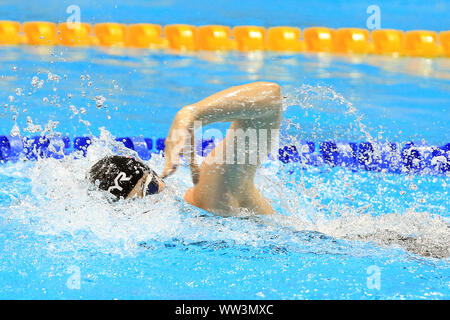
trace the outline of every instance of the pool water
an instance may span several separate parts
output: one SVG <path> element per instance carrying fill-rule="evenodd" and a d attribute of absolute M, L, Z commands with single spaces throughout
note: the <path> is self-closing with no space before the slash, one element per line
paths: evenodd
<path fill-rule="evenodd" d="M 25 136 L 61 134 L 72 137 L 92 134 L 97 138 L 85 157 L 6 163 L 0 166 L 0 298 L 7 299 L 395 299 L 448 299 L 450 295 L 450 270 L 449 177 L 445 175 L 393 174 L 325 166 L 314 167 L 268 160 L 258 173 L 257 184 L 279 214 L 268 217 L 256 217 L 244 211 L 239 217 L 221 218 L 191 206 L 181 200 L 185 191 L 191 186 L 189 170 L 184 165 L 167 181 L 169 186 L 160 194 L 143 199 L 111 203 L 100 193 L 92 190 L 84 177 L 91 165 L 102 156 L 116 152 L 132 154 L 113 139 L 123 136 L 165 137 L 177 110 L 229 86 L 262 80 L 279 82 L 286 97 L 281 145 L 307 140 L 423 142 L 434 146 L 449 143 L 450 59 L 436 59 L 317 55 L 214 53 L 203 52 L 187 54 L 143 50 L 88 48 L 1 47 L 0 52 L 0 134 L 18 133 Z M 444 28 L 438 13 L 435 19 L 417 19 L 418 27 Z M 147 163 L 159 173 L 165 160 L 155 153 Z M 258 15 L 250 15 L 249 20 L 267 15 L 269 6 L 265 3 Z M 240 19 L 230 16 L 217 23 L 241 23 Z M 97 23 L 94 11 L 87 10 L 88 21 Z M 333 16 L 330 23 L 341 26 L 344 19 Z M 227 123 L 203 129 L 218 128 L 225 131 Z M 355 3 L 346 14 L 357 14 Z M 277 19 L 283 16 L 282 8 L 275 10 Z M 116 17 L 114 11 L 106 11 L 106 17 Z M 58 20 L 44 12 L 43 18 Z M 188 20 L 197 17 L 178 14 Z M 155 21 L 163 24 L 183 21 Z M 316 23 L 326 25 L 327 19 Z"/>

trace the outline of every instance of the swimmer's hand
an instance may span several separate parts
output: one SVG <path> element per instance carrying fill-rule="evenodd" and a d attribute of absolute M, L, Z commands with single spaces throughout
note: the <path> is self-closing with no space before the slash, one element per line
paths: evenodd
<path fill-rule="evenodd" d="M 195 161 L 195 139 L 193 126 L 194 116 L 194 107 L 188 106 L 180 110 L 175 117 L 172 124 L 167 138 L 165 142 L 165 147 L 164 154 L 166 162 L 165 163 L 165 167 L 162 174 L 162 178 L 165 178 L 171 175 L 175 172 L 181 161 L 181 154 L 185 157 L 189 163 L 192 179 L 194 184 L 197 184 L 199 176 L 199 168 Z"/>

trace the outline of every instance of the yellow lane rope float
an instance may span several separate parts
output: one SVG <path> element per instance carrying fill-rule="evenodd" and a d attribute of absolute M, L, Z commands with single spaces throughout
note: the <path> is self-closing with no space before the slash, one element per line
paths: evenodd
<path fill-rule="evenodd" d="M 382 29 L 370 31 L 366 29 L 352 28 L 333 29 L 324 27 L 315 27 L 307 28 L 302 31 L 298 27 L 284 26 L 271 27 L 267 29 L 260 26 L 237 26 L 232 29 L 228 26 L 216 25 L 196 26 L 180 24 L 168 25 L 164 26 L 144 23 L 127 25 L 118 23 L 99 23 L 92 26 L 86 23 L 63 23 L 59 24 L 35 21 L 22 23 L 11 21 L 0 21 L 0 45 L 17 45 L 22 44 L 35 45 L 90 46 L 95 45 L 139 48 L 162 49 L 168 48 L 173 50 L 186 51 L 206 50 L 211 51 L 225 51 L 236 50 L 245 52 L 252 51 L 305 52 L 319 52 L 361 54 L 377 54 L 401 56 L 416 56 L 429 57 L 450 56 L 450 31 L 437 32 L 424 30 L 416 30 L 404 32 L 400 30 Z"/>

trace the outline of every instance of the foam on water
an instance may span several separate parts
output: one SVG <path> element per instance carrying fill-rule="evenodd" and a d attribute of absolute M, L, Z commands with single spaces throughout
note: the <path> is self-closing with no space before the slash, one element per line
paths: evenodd
<path fill-rule="evenodd" d="M 335 242 L 327 241 L 320 244 L 316 241 L 311 242 L 311 231 L 314 235 L 313 239 L 331 238 L 371 242 L 385 246 L 396 245 L 419 255 L 444 258 L 449 256 L 449 223 L 442 217 L 410 208 L 401 212 L 375 216 L 368 211 L 367 203 L 359 206 L 326 204 L 326 200 L 335 189 L 318 180 L 313 187 L 304 187 L 312 178 L 302 177 L 297 185 L 290 179 L 299 179 L 280 170 L 276 175 L 265 174 L 258 176 L 258 187 L 273 203 L 279 214 L 269 217 L 257 217 L 245 212 L 238 218 L 227 218 L 215 217 L 182 201 L 182 196 L 191 183 L 188 168 L 183 166 L 176 175 L 168 179 L 168 187 L 160 194 L 145 198 L 115 202 L 109 201 L 103 192 L 93 190 L 85 175 L 94 162 L 122 147 L 104 130 L 99 139 L 95 140 L 86 158 L 75 159 L 75 154 L 62 160 L 42 159 L 36 162 L 14 164 L 2 169 L 2 174 L 27 179 L 31 188 L 30 194 L 20 195 L 15 193 L 7 212 L 8 218 L 18 221 L 35 233 L 72 239 L 69 245 L 67 241 L 57 241 L 48 245 L 53 250 L 68 250 L 68 246 L 78 249 L 86 247 L 110 253 L 131 254 L 141 248 L 143 244 L 179 241 L 186 243 L 203 242 L 213 244 L 221 241 L 264 248 L 268 245 L 282 247 L 288 250 L 319 250 L 331 253 L 337 250 Z M 354 255 L 374 254 L 374 249 L 370 250 L 364 245 L 346 242 L 343 252 Z M 156 154 L 148 164 L 160 173 L 165 159 Z M 122 148 L 123 153 L 133 154 L 129 150 Z M 314 194 L 321 187 L 322 195 Z M 342 251 L 341 242 L 338 251 Z"/>

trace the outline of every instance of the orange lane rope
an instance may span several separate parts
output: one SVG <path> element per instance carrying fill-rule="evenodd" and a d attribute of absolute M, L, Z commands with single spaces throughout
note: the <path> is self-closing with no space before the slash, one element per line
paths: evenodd
<path fill-rule="evenodd" d="M 11 21 L 0 21 L 0 45 L 13 45 L 26 44 L 31 45 L 94 46 L 109 46 L 160 49 L 168 49 L 183 51 L 205 50 L 212 51 L 227 51 L 232 50 L 245 51 L 318 52 L 362 54 L 379 54 L 401 56 L 416 56 L 429 57 L 450 56 L 450 31 L 437 32 L 424 30 L 403 31 L 390 29 L 382 29 L 370 31 L 366 29 L 350 28 L 333 29 L 324 27 L 313 27 L 302 30 L 296 27 L 286 26 L 281 26 L 266 28 L 259 26 L 236 26 L 232 29 L 228 26 L 216 25 L 197 26 L 178 24 L 164 26 L 144 23 L 127 25 L 118 23 L 102 23 L 91 25 L 87 23 L 61 24 L 35 21 L 22 23 Z"/>

